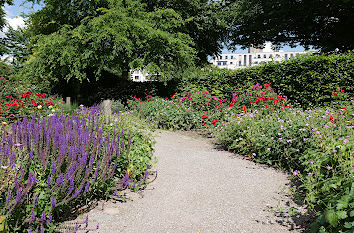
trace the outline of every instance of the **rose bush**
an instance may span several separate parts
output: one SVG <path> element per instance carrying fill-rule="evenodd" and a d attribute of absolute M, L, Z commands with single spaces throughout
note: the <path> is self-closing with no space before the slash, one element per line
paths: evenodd
<path fill-rule="evenodd" d="M 18 88 L 3 77 L 0 77 L 0 120 L 3 121 L 12 122 L 22 118 L 26 116 L 31 116 L 33 115 L 41 117 L 50 115 L 56 112 L 61 110 L 63 106 L 63 101 L 59 98 L 48 95 L 44 93 L 37 93 L 33 90 L 22 90 L 22 88 Z"/>

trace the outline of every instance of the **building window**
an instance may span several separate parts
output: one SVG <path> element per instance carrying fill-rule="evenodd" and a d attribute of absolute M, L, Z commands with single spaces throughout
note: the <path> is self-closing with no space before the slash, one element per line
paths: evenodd
<path fill-rule="evenodd" d="M 135 80 L 139 80 L 139 76 L 135 76 Z"/>
<path fill-rule="evenodd" d="M 252 62 L 252 55 L 249 55 L 249 63 L 251 66 Z"/>
<path fill-rule="evenodd" d="M 234 62 L 230 62 L 230 65 L 234 64 L 232 63 Z"/>
<path fill-rule="evenodd" d="M 266 54 L 264 54 L 264 58 L 267 58 Z"/>
<path fill-rule="evenodd" d="M 227 62 L 225 61 L 224 60 L 223 65 L 227 65 Z"/>
<path fill-rule="evenodd" d="M 277 59 L 278 58 L 281 56 L 278 54 L 275 55 Z"/>
<path fill-rule="evenodd" d="M 257 57 L 258 58 L 259 58 L 260 60 L 261 56 L 259 53 Z"/>
<path fill-rule="evenodd" d="M 231 56 L 231 59 L 234 59 L 234 56 Z"/>
<path fill-rule="evenodd" d="M 239 62 L 239 66 L 242 66 L 242 64 L 240 60 Z"/>
<path fill-rule="evenodd" d="M 220 61 L 217 63 L 220 67 L 221 66 L 221 62 Z"/>
<path fill-rule="evenodd" d="M 220 59 L 222 59 L 222 56 L 220 56 Z"/>
<path fill-rule="evenodd" d="M 257 60 L 256 62 L 253 63 L 257 65 L 258 63 L 258 62 Z"/>
<path fill-rule="evenodd" d="M 290 57 L 293 57 L 294 55 L 295 54 L 290 54 Z"/>
<path fill-rule="evenodd" d="M 288 54 L 285 54 L 285 59 L 288 59 Z"/>
<path fill-rule="evenodd" d="M 225 56 L 225 59 L 228 59 L 228 56 Z"/>
<path fill-rule="evenodd" d="M 269 58 L 272 58 L 273 57 L 271 53 L 269 56 Z"/>

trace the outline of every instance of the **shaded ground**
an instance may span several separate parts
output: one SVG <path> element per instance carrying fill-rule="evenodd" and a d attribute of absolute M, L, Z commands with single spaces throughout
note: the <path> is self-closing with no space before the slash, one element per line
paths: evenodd
<path fill-rule="evenodd" d="M 100 232 L 107 233 L 120 232 L 145 233 L 176 232 L 180 233 L 185 232 L 191 233 L 200 231 L 202 233 L 212 232 L 263 233 L 299 232 L 299 230 L 290 230 L 295 227 L 294 218 L 286 215 L 284 211 L 295 205 L 287 195 L 288 180 L 286 175 L 274 169 L 259 165 L 228 152 L 217 150 L 205 139 L 183 133 L 163 131 L 156 134 L 156 148 L 158 178 L 141 193 L 126 192 L 126 196 L 130 199 L 126 202 L 118 202 L 112 201 L 105 203 L 103 209 L 101 204 L 89 212 L 90 225 L 100 224 Z"/>

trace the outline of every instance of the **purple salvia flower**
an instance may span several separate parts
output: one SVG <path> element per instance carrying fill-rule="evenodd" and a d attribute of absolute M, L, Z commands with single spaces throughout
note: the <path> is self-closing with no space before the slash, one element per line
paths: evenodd
<path fill-rule="evenodd" d="M 34 209 L 33 208 L 31 215 L 31 217 L 30 222 L 34 222 L 36 218 L 35 215 Z"/>
<path fill-rule="evenodd" d="M 18 188 L 16 194 L 16 199 L 15 204 L 19 203 L 21 198 L 22 190 L 22 188 Z"/>
<path fill-rule="evenodd" d="M 63 174 L 60 174 L 58 178 L 56 180 L 56 188 L 60 188 L 63 182 L 64 176 Z"/>
<path fill-rule="evenodd" d="M 52 220 L 52 215 L 49 215 L 47 219 L 47 223 L 50 223 Z"/>
<path fill-rule="evenodd" d="M 126 188 L 129 184 L 129 176 L 127 172 L 122 180 L 123 189 L 124 188 Z"/>
<path fill-rule="evenodd" d="M 87 215 L 84 222 L 85 226 L 86 229 L 88 226 L 88 219 L 89 221 L 88 215 Z"/>
<path fill-rule="evenodd" d="M 56 205 L 55 196 L 53 196 L 51 200 L 51 208 L 53 209 L 55 206 Z"/>
<path fill-rule="evenodd" d="M 149 176 L 149 172 L 148 174 L 147 170 L 145 170 L 144 175 L 144 180 L 145 182 L 148 178 Z"/>
<path fill-rule="evenodd" d="M 117 188 L 113 194 L 113 196 L 116 196 L 118 191 Z"/>
<path fill-rule="evenodd" d="M 45 229 L 43 223 L 41 226 L 40 233 L 45 233 Z"/>
<path fill-rule="evenodd" d="M 46 221 L 46 211 L 43 211 L 41 217 L 40 221 L 42 222 Z"/>
<path fill-rule="evenodd" d="M 88 181 L 85 188 L 84 193 L 85 195 L 88 190 L 90 186 L 90 182 Z"/>
<path fill-rule="evenodd" d="M 54 161 L 51 167 L 51 171 L 53 175 L 55 174 L 56 170 L 56 164 Z"/>
<path fill-rule="evenodd" d="M 7 208 L 12 197 L 11 191 L 9 189 L 7 195 L 7 196 L 5 204 L 5 205 Z"/>
<path fill-rule="evenodd" d="M 72 177 L 70 180 L 69 190 L 68 191 L 68 195 L 70 195 L 74 188 L 74 180 Z"/>
<path fill-rule="evenodd" d="M 124 151 L 124 145 L 125 147 L 124 143 L 124 139 L 123 138 L 121 145 L 121 147 Z"/>

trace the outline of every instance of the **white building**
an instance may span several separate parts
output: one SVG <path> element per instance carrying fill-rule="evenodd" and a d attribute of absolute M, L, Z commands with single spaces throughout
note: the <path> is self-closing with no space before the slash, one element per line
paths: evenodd
<path fill-rule="evenodd" d="M 300 52 L 286 52 L 282 50 L 272 50 L 272 43 L 265 43 L 264 49 L 258 49 L 251 47 L 248 49 L 248 53 L 228 53 L 222 54 L 217 57 L 215 57 L 208 62 L 212 63 L 212 64 L 221 68 L 235 69 L 258 65 L 266 62 L 273 61 L 280 61 L 290 59 L 300 54 L 308 53 L 308 51 Z"/>
<path fill-rule="evenodd" d="M 151 79 L 151 78 L 147 72 L 140 70 L 131 70 L 131 77 L 133 81 L 137 82 L 141 82 L 150 81 Z"/>

